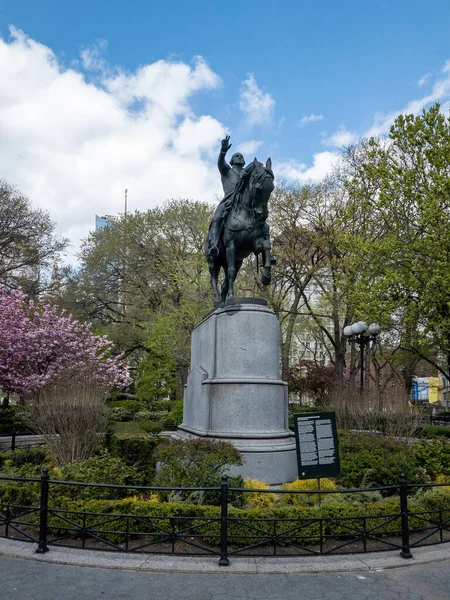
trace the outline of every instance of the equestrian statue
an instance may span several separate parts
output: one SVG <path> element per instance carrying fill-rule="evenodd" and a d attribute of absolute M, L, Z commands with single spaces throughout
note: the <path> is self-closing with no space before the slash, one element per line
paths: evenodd
<path fill-rule="evenodd" d="M 263 274 L 260 281 L 267 286 L 271 280 L 271 267 L 274 261 L 271 255 L 269 227 L 266 222 L 268 215 L 268 202 L 274 187 L 274 176 L 272 170 L 270 157 L 264 165 L 255 158 L 246 168 L 242 153 L 234 153 L 228 165 L 224 157 L 231 146 L 229 135 L 222 140 L 218 162 L 224 193 L 224 197 L 216 209 L 206 238 L 205 253 L 210 273 L 215 305 L 222 303 L 228 298 L 234 297 L 233 287 L 236 276 L 245 258 L 251 254 L 262 255 Z M 219 294 L 218 277 L 221 269 L 224 270 L 225 277 Z"/>

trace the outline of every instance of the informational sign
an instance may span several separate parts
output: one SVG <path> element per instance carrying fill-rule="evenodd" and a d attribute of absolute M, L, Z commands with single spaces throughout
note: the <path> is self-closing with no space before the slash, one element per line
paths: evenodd
<path fill-rule="evenodd" d="M 324 413 L 304 413 L 295 415 L 294 418 L 298 468 L 299 479 L 307 479 L 331 477 L 336 477 L 340 475 L 340 465 L 336 421 L 334 411 Z"/>

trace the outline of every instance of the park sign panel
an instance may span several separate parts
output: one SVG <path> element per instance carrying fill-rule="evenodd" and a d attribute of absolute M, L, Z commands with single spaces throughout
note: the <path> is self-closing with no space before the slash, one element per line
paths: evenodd
<path fill-rule="evenodd" d="M 294 415 L 298 470 L 298 479 L 305 479 L 339 477 L 340 473 L 340 465 L 335 412 L 324 412 L 322 413 L 303 413 Z"/>

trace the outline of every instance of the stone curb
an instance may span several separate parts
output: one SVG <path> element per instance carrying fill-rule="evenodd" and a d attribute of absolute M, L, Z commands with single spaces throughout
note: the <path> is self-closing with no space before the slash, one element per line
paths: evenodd
<path fill-rule="evenodd" d="M 230 558 L 230 565 L 226 567 L 218 567 L 218 557 L 187 557 L 167 555 L 150 555 L 51 547 L 48 553 L 42 554 L 35 554 L 36 544 L 2 538 L 0 542 L 0 555 L 17 558 L 60 564 L 141 571 L 241 574 L 284 574 L 365 571 L 373 571 L 431 563 L 450 559 L 450 543 L 413 549 L 413 559 L 403 559 L 397 550 L 374 553 L 327 556 L 310 556 L 290 558 L 262 557 L 242 557 Z"/>

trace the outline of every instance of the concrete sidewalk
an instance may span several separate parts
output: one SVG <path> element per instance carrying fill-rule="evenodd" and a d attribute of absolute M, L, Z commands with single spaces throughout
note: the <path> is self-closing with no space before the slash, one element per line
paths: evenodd
<path fill-rule="evenodd" d="M 413 558 L 407 560 L 400 557 L 398 550 L 385 552 L 358 554 L 318 556 L 284 557 L 230 557 L 229 567 L 218 567 L 218 556 L 193 557 L 141 554 L 88 550 L 50 546 L 50 550 L 44 554 L 35 554 L 36 544 L 9 539 L 0 538 L 0 555 L 4 556 L 57 564 L 127 570 L 182 573 L 278 574 L 323 573 L 373 571 L 433 563 L 450 560 L 450 543 L 413 549 Z"/>

